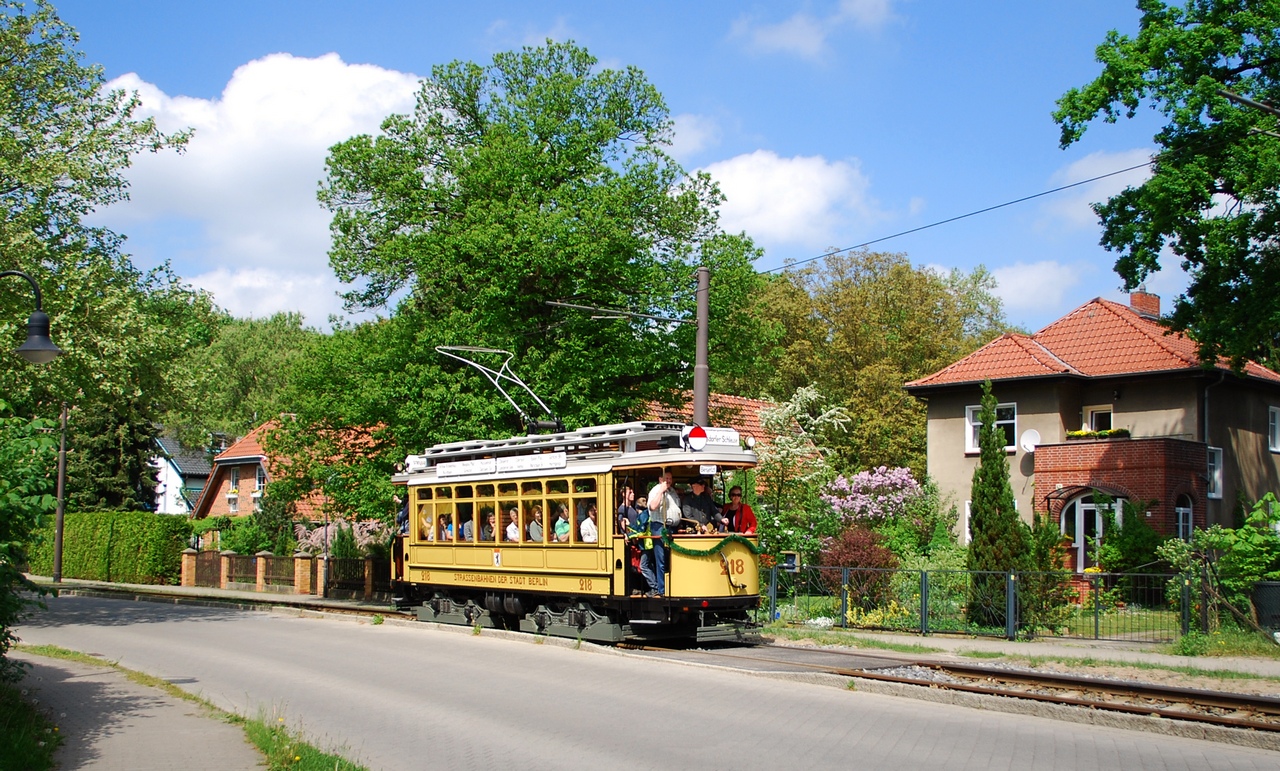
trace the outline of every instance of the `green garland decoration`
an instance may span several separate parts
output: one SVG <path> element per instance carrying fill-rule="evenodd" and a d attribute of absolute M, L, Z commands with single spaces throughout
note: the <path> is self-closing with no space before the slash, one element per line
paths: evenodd
<path fill-rule="evenodd" d="M 743 536 L 738 534 L 728 535 L 714 546 L 705 550 L 692 549 L 676 544 L 669 533 L 664 533 L 662 537 L 664 543 L 675 552 L 687 556 L 704 557 L 720 553 L 726 545 L 731 542 L 742 544 L 753 554 L 760 555 L 764 551 Z"/>

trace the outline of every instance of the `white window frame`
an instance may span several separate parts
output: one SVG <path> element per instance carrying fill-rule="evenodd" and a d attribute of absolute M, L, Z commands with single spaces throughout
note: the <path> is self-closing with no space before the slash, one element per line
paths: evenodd
<path fill-rule="evenodd" d="M 1207 496 L 1212 499 L 1223 499 L 1223 448 L 1208 447 L 1207 456 Z"/>
<path fill-rule="evenodd" d="M 239 501 L 239 480 L 240 482 L 239 468 L 234 466 L 228 469 L 228 478 L 229 482 L 228 493 L 228 509 L 229 513 L 238 513 L 239 509 L 238 505 Z M 234 495 L 230 493 L 232 490 L 236 491 Z"/>
<path fill-rule="evenodd" d="M 978 453 L 980 449 L 978 439 L 978 431 L 981 424 L 976 420 L 981 410 L 981 405 L 966 406 L 965 419 L 966 423 L 965 448 L 965 453 Z M 1006 452 L 1015 451 L 1018 433 L 1017 428 L 1017 403 L 1000 403 L 996 405 L 997 417 L 996 425 L 1012 424 L 1013 428 L 1013 442 L 1004 447 Z M 999 413 L 1000 409 L 1013 409 L 1013 419 L 999 420 Z"/>
<path fill-rule="evenodd" d="M 255 491 L 259 492 L 263 490 L 267 480 L 267 476 L 264 468 L 260 465 L 256 468 L 255 483 Z"/>
<path fill-rule="evenodd" d="M 1194 504 L 1187 506 L 1178 506 L 1175 500 L 1175 534 L 1177 538 L 1186 541 L 1190 541 L 1193 533 L 1194 523 Z M 1187 499 L 1190 503 L 1190 496 L 1186 496 Z"/>
<path fill-rule="evenodd" d="M 1114 427 L 1114 411 L 1112 405 L 1092 405 L 1083 408 L 1083 430 L 1090 431 L 1103 430 L 1096 427 L 1095 422 L 1095 415 L 1105 413 L 1111 416 L 1109 429 Z"/>
<path fill-rule="evenodd" d="M 1268 407 L 1268 449 L 1272 452 L 1280 452 L 1280 407 Z"/>

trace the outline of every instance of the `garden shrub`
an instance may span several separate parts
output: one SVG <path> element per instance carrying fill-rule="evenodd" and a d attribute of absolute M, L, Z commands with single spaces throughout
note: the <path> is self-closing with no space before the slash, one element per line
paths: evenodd
<path fill-rule="evenodd" d="M 1159 534 L 1147 523 L 1145 513 L 1154 503 L 1141 501 L 1126 501 L 1123 508 L 1124 515 L 1118 524 L 1113 511 L 1104 511 L 1104 537 L 1095 550 L 1097 563 L 1108 573 L 1131 573 L 1135 572 L 1158 573 L 1168 572 L 1171 567 L 1158 556 L 1158 548 L 1168 538 Z M 1100 498 L 1095 494 L 1095 502 Z"/>
<path fill-rule="evenodd" d="M 893 571 L 900 565 L 897 556 L 883 544 L 883 537 L 868 528 L 856 526 L 827 541 L 819 554 L 820 565 L 827 567 L 846 567 L 863 569 L 850 573 L 848 588 L 850 605 L 868 610 L 890 599 Z M 833 570 L 825 570 L 821 572 L 821 579 L 828 591 L 836 594 L 844 590 L 842 573 Z"/>
<path fill-rule="evenodd" d="M 178 584 L 181 576 L 181 552 L 187 548 L 192 531 L 190 521 L 184 517 L 143 512 L 69 512 L 65 514 L 62 573 L 67 578 L 146 584 Z M 50 521 L 38 532 L 30 550 L 30 571 L 50 576 L 53 564 L 53 526 Z"/>

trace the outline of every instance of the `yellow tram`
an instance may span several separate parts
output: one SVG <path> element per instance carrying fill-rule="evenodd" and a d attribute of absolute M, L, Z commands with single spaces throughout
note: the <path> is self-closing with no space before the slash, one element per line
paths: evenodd
<path fill-rule="evenodd" d="M 677 532 L 668 538 L 664 596 L 644 596 L 632 560 L 637 548 L 629 542 L 617 513 L 628 487 L 643 498 L 667 471 L 677 485 L 754 468 L 757 457 L 732 428 L 691 428 L 678 423 L 635 422 L 505 439 L 441 444 L 406 459 L 405 470 L 394 479 L 408 489 L 409 530 L 396 537 L 392 572 L 398 605 L 415 609 L 420 620 L 519 630 L 608 642 L 671 638 L 749 641 L 757 636 L 749 615 L 760 600 L 756 534 Z"/>

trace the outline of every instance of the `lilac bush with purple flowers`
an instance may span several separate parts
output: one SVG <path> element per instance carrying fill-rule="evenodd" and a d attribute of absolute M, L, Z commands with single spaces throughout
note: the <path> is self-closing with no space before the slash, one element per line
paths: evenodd
<path fill-rule="evenodd" d="M 827 485 L 821 496 L 822 500 L 829 504 L 846 526 L 857 524 L 875 525 L 890 519 L 913 515 L 912 503 L 923 494 L 923 488 L 915 479 L 908 468 L 889 468 L 882 466 L 872 470 L 860 472 L 847 478 L 842 474 Z"/>

